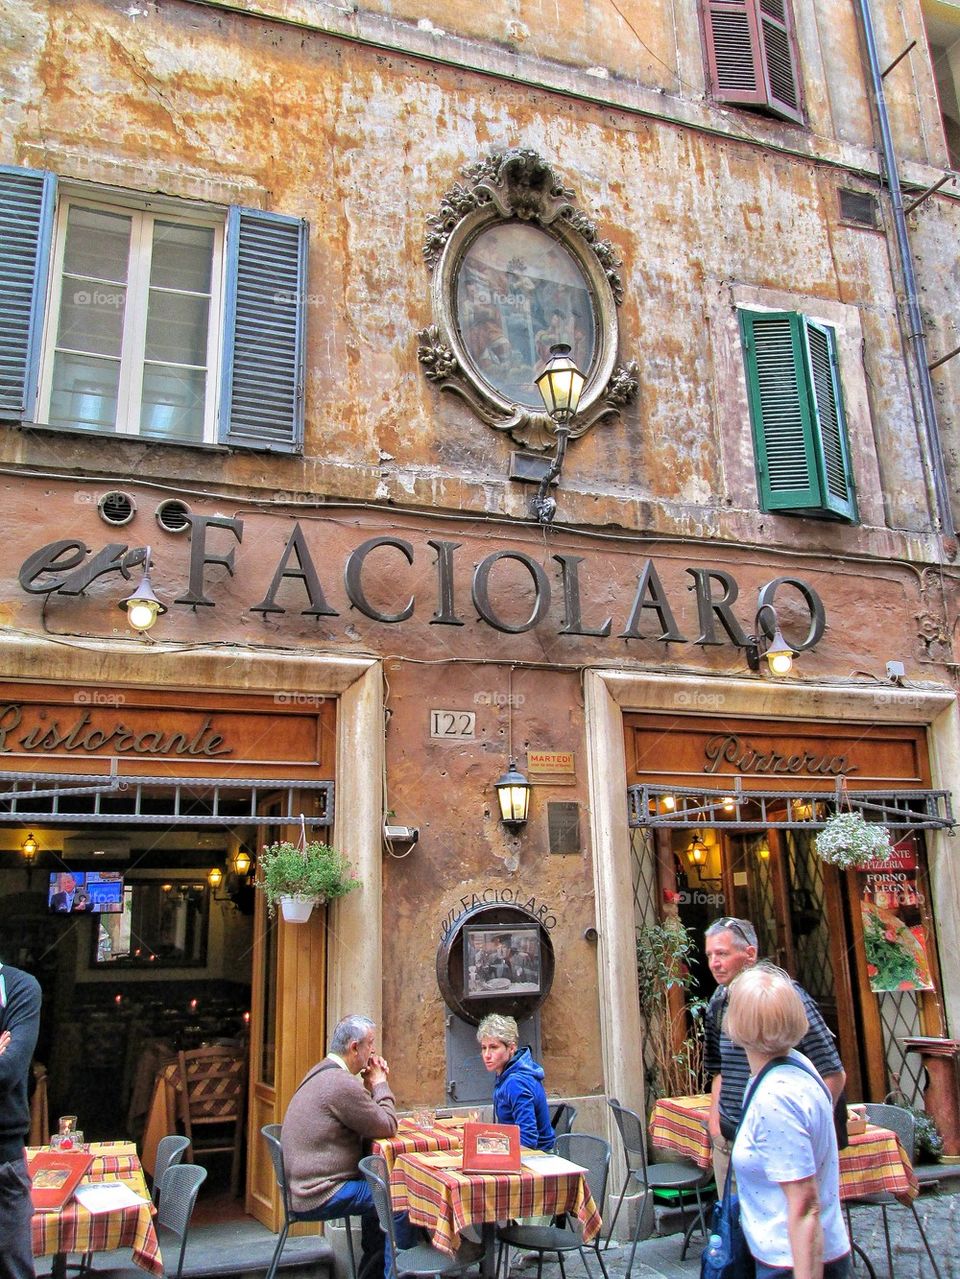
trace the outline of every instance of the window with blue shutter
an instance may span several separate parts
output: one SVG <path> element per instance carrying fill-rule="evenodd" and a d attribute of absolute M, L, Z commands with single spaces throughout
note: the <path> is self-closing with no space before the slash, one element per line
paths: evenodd
<path fill-rule="evenodd" d="M 304 359 L 303 325 L 307 226 L 302 220 L 242 209 L 204 214 L 178 201 L 146 203 L 128 195 L 112 200 L 77 184 L 57 186 L 53 175 L 0 167 L 0 417 L 92 433 L 146 437 L 157 440 L 292 452 L 302 448 Z"/>
<path fill-rule="evenodd" d="M 225 340 L 220 429 L 222 443 L 292 452 L 302 448 L 303 427 L 304 340 L 303 329 L 307 227 L 304 221 L 249 209 L 230 208 L 227 227 L 228 283 L 225 311 Z"/>
<path fill-rule="evenodd" d="M 0 418 L 19 420 L 31 417 L 34 406 L 51 235 L 56 193 L 56 179 L 50 173 L 0 166 Z"/>
<path fill-rule="evenodd" d="M 856 522 L 858 518 L 833 329 L 797 313 L 740 311 L 740 318 L 760 501 L 763 510 Z"/>

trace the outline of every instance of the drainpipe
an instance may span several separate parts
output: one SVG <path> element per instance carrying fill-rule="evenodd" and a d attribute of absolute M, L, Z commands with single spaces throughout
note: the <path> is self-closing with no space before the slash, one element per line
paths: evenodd
<path fill-rule="evenodd" d="M 917 297 L 917 287 L 890 124 L 870 8 L 869 0 L 855 0 L 862 23 L 881 138 L 884 168 L 891 201 L 897 249 L 906 298 L 908 340 L 913 353 L 935 498 L 935 517 L 939 523 L 939 530 L 945 538 L 953 538 L 955 533 L 944 459 L 940 438 L 921 315 Z"/>

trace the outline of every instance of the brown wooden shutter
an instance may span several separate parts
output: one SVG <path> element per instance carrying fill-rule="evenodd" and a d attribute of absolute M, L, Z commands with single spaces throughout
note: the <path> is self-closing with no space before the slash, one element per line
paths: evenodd
<path fill-rule="evenodd" d="M 701 0 L 711 95 L 719 101 L 757 108 L 797 122 L 803 122 L 796 54 L 789 0 Z"/>

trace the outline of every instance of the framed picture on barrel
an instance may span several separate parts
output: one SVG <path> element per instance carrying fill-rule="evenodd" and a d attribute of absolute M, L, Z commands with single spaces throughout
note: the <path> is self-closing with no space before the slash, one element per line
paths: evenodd
<path fill-rule="evenodd" d="M 540 926 L 532 922 L 503 925 L 466 925 L 463 930 L 464 980 L 464 999 L 488 999 L 499 996 L 535 995 L 540 993 L 542 980 Z"/>

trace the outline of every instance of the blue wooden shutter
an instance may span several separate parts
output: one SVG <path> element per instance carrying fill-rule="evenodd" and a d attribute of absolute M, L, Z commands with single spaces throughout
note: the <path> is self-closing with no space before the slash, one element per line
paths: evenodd
<path fill-rule="evenodd" d="M 810 400 L 807 392 L 802 317 L 794 313 L 756 313 L 744 311 L 740 313 L 761 505 L 769 511 L 817 508 L 821 505 L 821 493 L 816 461 Z"/>
<path fill-rule="evenodd" d="M 232 206 L 227 219 L 227 276 L 225 302 L 223 365 L 219 430 L 219 441 L 230 446 L 288 452 L 300 451 L 303 440 L 304 337 L 305 289 L 308 228 L 304 220 Z"/>
<path fill-rule="evenodd" d="M 819 426 L 816 438 L 819 465 L 822 478 L 822 505 L 835 515 L 854 522 L 858 517 L 837 362 L 835 333 L 832 329 L 806 320 L 806 333 L 813 411 Z"/>
<path fill-rule="evenodd" d="M 0 166 L 0 419 L 31 420 L 34 416 L 50 249 L 56 196 L 56 180 L 52 173 Z"/>

